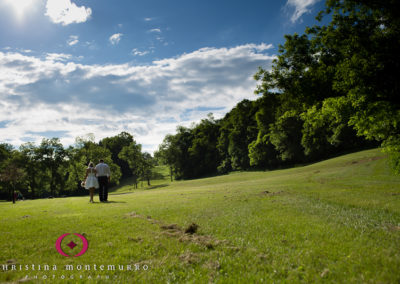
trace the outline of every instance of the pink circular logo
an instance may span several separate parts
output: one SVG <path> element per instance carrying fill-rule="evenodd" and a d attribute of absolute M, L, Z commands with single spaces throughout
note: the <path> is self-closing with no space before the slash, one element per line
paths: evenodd
<path fill-rule="evenodd" d="M 55 245 L 58 252 L 59 253 L 64 256 L 66 257 L 70 257 L 72 256 L 67 254 L 62 250 L 61 245 L 62 241 L 66 236 L 70 235 L 70 233 L 66 233 L 66 234 L 61 235 L 57 240 Z M 83 245 L 82 249 L 78 254 L 74 255 L 73 256 L 73 257 L 77 257 L 82 255 L 87 251 L 88 247 L 88 242 L 86 238 L 80 234 L 74 233 L 74 235 L 78 236 L 82 241 Z M 78 245 L 73 242 L 72 240 L 71 242 L 66 245 L 72 249 L 76 246 Z"/>

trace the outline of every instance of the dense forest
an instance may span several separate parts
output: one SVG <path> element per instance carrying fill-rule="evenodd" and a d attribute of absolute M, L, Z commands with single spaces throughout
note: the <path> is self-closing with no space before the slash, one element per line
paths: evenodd
<path fill-rule="evenodd" d="M 43 139 L 39 145 L 28 143 L 21 145 L 18 150 L 7 144 L 0 144 L 0 199 L 10 199 L 14 190 L 21 192 L 24 197 L 29 198 L 85 194 L 86 192 L 81 186 L 81 182 L 85 175 L 85 170 L 90 161 L 98 163 L 101 158 L 111 167 L 111 184 L 118 184 L 121 178 L 131 177 L 136 187 L 140 180 L 144 180 L 149 183 L 153 173 L 152 169 L 155 161 L 149 153 L 142 152 L 141 145 L 136 142 L 131 134 L 123 132 L 113 137 L 107 137 L 96 143 L 93 135 L 88 135 L 84 137 L 78 137 L 74 145 L 64 148 L 58 138 L 48 139 Z"/>
<path fill-rule="evenodd" d="M 152 158 L 150 154 L 142 152 L 141 145 L 137 143 L 129 133 L 124 132 L 116 136 L 105 138 L 96 144 L 93 137 L 77 138 L 76 143 L 65 149 L 57 138 L 43 139 L 40 145 L 26 143 L 17 150 L 7 144 L 0 144 L 0 198 L 9 197 L 15 188 L 30 198 L 76 194 L 81 193 L 80 182 L 89 161 L 97 162 L 101 157 L 111 166 L 113 183 L 118 183 L 121 178 L 132 177 L 136 184 L 141 180 L 150 180 L 155 160 L 169 166 L 172 179 L 187 179 L 248 169 L 273 169 L 312 162 L 347 152 L 380 145 L 389 156 L 395 171 L 400 174 L 400 120 L 399 79 L 396 71 L 400 66 L 400 13 L 395 0 L 380 1 L 372 0 L 327 0 L 325 9 L 319 13 L 317 20 L 321 23 L 324 18 L 330 19 L 328 24 L 308 27 L 303 34 L 286 35 L 271 70 L 255 70 L 255 79 L 258 83 L 255 100 L 242 100 L 223 119 L 215 120 L 211 114 L 193 127 L 178 126 L 176 134 L 167 135 Z"/>
<path fill-rule="evenodd" d="M 259 82 L 255 93 L 259 96 L 256 101 L 243 100 L 221 120 L 216 120 L 210 115 L 192 128 L 178 127 L 176 135 L 167 135 L 154 156 L 170 166 L 171 174 L 178 178 L 193 178 L 236 170 L 245 170 L 253 167 L 270 169 L 315 161 L 353 150 L 380 145 L 390 157 L 395 171 L 400 173 L 400 128 L 399 87 L 399 78 L 396 71 L 400 66 L 400 16 L 396 1 L 392 0 L 381 1 L 369 0 L 327 0 L 325 9 L 318 14 L 317 19 L 320 24 L 324 16 L 330 20 L 329 24 L 308 27 L 303 34 L 286 35 L 284 44 L 279 47 L 279 53 L 270 70 L 259 69 L 254 77 Z"/>

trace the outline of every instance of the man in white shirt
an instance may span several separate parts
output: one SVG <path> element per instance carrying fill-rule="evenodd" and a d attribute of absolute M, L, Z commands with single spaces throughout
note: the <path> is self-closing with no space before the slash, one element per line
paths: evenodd
<path fill-rule="evenodd" d="M 100 202 L 107 202 L 108 200 L 108 184 L 110 181 L 110 170 L 109 166 L 105 163 L 103 159 L 100 159 L 99 164 L 97 164 L 95 168 L 97 173 L 98 183 L 99 181 L 99 196 Z"/>

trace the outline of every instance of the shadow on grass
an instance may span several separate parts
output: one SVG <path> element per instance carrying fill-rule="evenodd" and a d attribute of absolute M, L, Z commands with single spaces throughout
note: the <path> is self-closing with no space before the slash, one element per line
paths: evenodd
<path fill-rule="evenodd" d="M 156 185 L 145 188 L 145 190 L 156 189 L 157 188 L 161 188 L 169 186 L 169 184 L 158 184 L 160 185 Z"/>
<path fill-rule="evenodd" d="M 110 201 L 104 202 L 96 201 L 91 204 L 107 204 L 122 203 L 127 203 L 123 201 Z"/>

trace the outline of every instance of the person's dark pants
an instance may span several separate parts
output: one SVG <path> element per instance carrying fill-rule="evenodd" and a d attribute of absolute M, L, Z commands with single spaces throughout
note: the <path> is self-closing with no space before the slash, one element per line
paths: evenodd
<path fill-rule="evenodd" d="M 99 178 L 98 176 L 99 188 L 99 197 L 100 201 L 107 201 L 108 197 L 108 177 L 106 176 L 100 176 Z"/>

